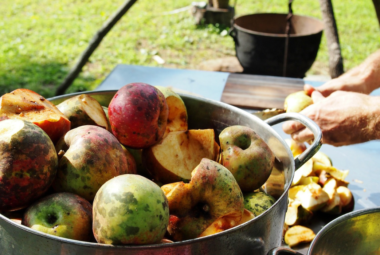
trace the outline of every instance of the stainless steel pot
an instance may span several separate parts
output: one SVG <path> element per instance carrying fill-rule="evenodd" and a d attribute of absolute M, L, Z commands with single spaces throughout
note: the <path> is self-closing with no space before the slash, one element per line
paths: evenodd
<path fill-rule="evenodd" d="M 18 225 L 6 217 L 0 214 L 0 248 L 1 254 L 26 254 L 30 255 L 51 254 L 84 254 L 88 255 L 137 254 L 225 254 L 265 254 L 271 249 L 281 245 L 283 225 L 288 201 L 288 190 L 293 178 L 294 171 L 317 152 L 320 147 L 321 132 L 318 126 L 308 118 L 298 114 L 282 114 L 264 121 L 243 110 L 223 103 L 197 97 L 180 94 L 187 107 L 189 118 L 189 127 L 193 129 L 213 128 L 219 134 L 225 127 L 233 125 L 243 125 L 252 127 L 266 142 L 274 153 L 278 161 L 266 185 L 267 192 L 278 198 L 274 205 L 264 213 L 246 223 L 215 235 L 196 239 L 168 244 L 162 244 L 138 246 L 112 246 L 94 243 L 77 241 L 40 233 L 24 226 Z M 314 143 L 295 161 L 290 150 L 285 142 L 270 126 L 290 119 L 300 121 L 313 131 L 315 138 Z M 106 91 L 102 92 L 89 92 L 88 94 L 95 98 L 103 105 L 107 106 L 112 98 L 116 91 Z M 56 104 L 77 94 L 71 94 L 49 99 Z"/>
<path fill-rule="evenodd" d="M 372 208 L 355 211 L 341 216 L 330 222 L 321 230 L 318 233 L 312 242 L 307 253 L 309 255 L 359 255 L 380 254 L 380 207 Z M 269 255 L 294 254 L 303 255 L 290 249 L 282 247 L 274 249 L 267 254 Z"/>

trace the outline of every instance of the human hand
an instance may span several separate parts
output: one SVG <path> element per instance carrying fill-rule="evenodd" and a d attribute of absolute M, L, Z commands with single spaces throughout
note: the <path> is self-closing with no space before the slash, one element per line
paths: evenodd
<path fill-rule="evenodd" d="M 322 134 L 322 143 L 338 146 L 346 145 L 364 142 L 373 139 L 377 139 L 380 131 L 380 97 L 373 97 L 358 93 L 338 91 L 325 98 L 320 92 L 314 90 L 312 97 L 314 104 L 304 109 L 299 113 L 311 118 L 321 128 Z M 314 134 L 300 123 L 292 121 L 284 123 L 283 128 L 284 132 L 291 135 L 294 140 L 300 142 L 305 142 L 314 138 Z"/>

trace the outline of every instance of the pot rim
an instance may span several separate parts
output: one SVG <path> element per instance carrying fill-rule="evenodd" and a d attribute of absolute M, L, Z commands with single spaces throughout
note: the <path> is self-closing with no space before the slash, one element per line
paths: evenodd
<path fill-rule="evenodd" d="M 285 13 L 255 13 L 253 14 L 249 14 L 240 16 L 233 19 L 233 27 L 234 27 L 239 30 L 245 32 L 249 34 L 268 37 L 279 38 L 286 38 L 287 36 L 286 34 L 268 33 L 263 32 L 259 32 L 254 30 L 247 29 L 236 24 L 235 22 L 239 19 L 244 17 L 253 16 L 260 16 L 271 15 L 286 16 L 289 14 Z M 303 15 L 293 14 L 293 16 L 301 17 L 316 21 L 317 22 L 321 24 L 322 28 L 318 32 L 299 35 L 295 34 L 290 34 L 289 37 L 292 38 L 296 38 L 305 37 L 322 33 L 324 29 L 324 25 L 322 21 L 316 18 L 309 16 Z"/>
<path fill-rule="evenodd" d="M 215 238 L 216 236 L 232 234 L 263 217 L 276 207 L 282 199 L 287 198 L 289 189 L 295 173 L 295 161 L 290 149 L 283 138 L 268 124 L 257 116 L 253 115 L 248 112 L 236 107 L 223 102 L 192 95 L 180 93 L 177 93 L 182 97 L 192 98 L 192 99 L 205 101 L 231 110 L 236 111 L 240 114 L 248 116 L 251 118 L 256 118 L 261 122 L 268 127 L 271 132 L 283 145 L 286 150 L 288 156 L 289 156 L 291 176 L 288 183 L 285 178 L 285 180 L 283 193 L 270 208 L 261 214 L 244 223 L 224 231 L 208 236 L 170 243 L 164 243 L 141 245 L 111 245 L 93 242 L 82 241 L 60 237 L 40 232 L 23 225 L 16 223 L 4 215 L 0 213 L 0 218 L 13 226 L 26 231 L 32 234 L 38 235 L 44 238 L 48 238 L 65 243 L 96 248 L 100 246 L 103 248 L 109 247 L 111 249 L 131 249 L 135 250 L 144 249 L 156 249 L 162 247 L 172 247 L 186 245 L 204 241 L 205 240 Z M 48 101 L 64 99 L 82 94 L 114 94 L 119 90 L 102 90 L 100 91 L 88 91 L 72 93 L 48 98 Z"/>

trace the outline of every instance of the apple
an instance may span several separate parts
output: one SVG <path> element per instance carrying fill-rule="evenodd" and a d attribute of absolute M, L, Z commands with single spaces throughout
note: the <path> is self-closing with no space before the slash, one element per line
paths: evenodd
<path fill-rule="evenodd" d="M 58 163 L 58 160 L 54 145 L 48 135 L 39 127 L 28 121 L 17 119 L 8 119 L 0 122 L 0 210 L 9 211 L 23 208 L 43 194 L 49 187 L 52 183 L 56 175 Z"/>
<path fill-rule="evenodd" d="M 285 234 L 284 239 L 285 243 L 291 247 L 298 245 L 298 244 L 306 242 L 307 243 L 311 242 L 315 237 L 316 236 L 314 232 L 310 229 L 306 227 L 298 225 L 297 225 L 288 229 Z"/>
<path fill-rule="evenodd" d="M 165 97 L 168 107 L 169 111 L 168 116 L 166 129 L 164 137 L 170 132 L 175 131 L 184 131 L 188 130 L 188 119 L 187 110 L 185 105 L 181 97 L 169 87 L 154 86 L 162 92 Z"/>
<path fill-rule="evenodd" d="M 232 174 L 225 167 L 214 161 L 207 159 L 202 159 L 198 166 L 193 170 L 191 179 L 189 183 L 179 182 L 166 185 L 161 187 L 167 198 L 171 217 L 168 232 L 171 240 L 178 241 L 191 239 L 199 237 L 210 225 L 218 219 L 223 219 L 223 229 L 228 229 L 237 225 L 242 219 L 244 208 L 243 199 L 243 195 L 238 184 Z"/>
<path fill-rule="evenodd" d="M 99 188 L 108 180 L 119 175 L 129 173 L 134 173 L 135 169 L 129 169 L 128 161 L 134 160 L 131 158 L 127 159 L 125 152 L 118 140 L 108 131 L 101 127 L 89 125 L 84 125 L 71 130 L 56 144 L 56 149 L 60 156 L 57 177 L 52 185 L 55 191 L 60 192 L 69 192 L 74 193 L 90 201 L 92 201 Z"/>
<path fill-rule="evenodd" d="M 3 95 L 0 100 L 0 118 L 5 119 L 19 119 L 31 121 L 45 131 L 55 144 L 64 134 L 70 130 L 70 121 L 59 111 L 55 105 L 37 93 L 27 89 L 17 89 L 9 93 Z"/>
<path fill-rule="evenodd" d="M 285 99 L 284 104 L 284 108 L 286 112 L 296 112 L 296 113 L 300 112 L 305 108 L 310 105 L 313 104 L 313 101 L 310 96 L 307 95 L 305 91 L 297 91 L 299 92 L 292 93 L 288 95 Z"/>
<path fill-rule="evenodd" d="M 70 98 L 57 105 L 57 108 L 70 120 L 71 124 L 71 129 L 84 125 L 96 125 L 104 128 L 110 131 L 107 118 L 104 112 L 102 107 L 99 102 L 90 96 L 86 94 L 82 94 Z"/>
<path fill-rule="evenodd" d="M 202 232 L 199 236 L 200 237 L 202 237 L 212 235 L 223 231 L 229 228 L 230 228 L 230 224 L 228 224 L 229 218 L 227 217 L 223 217 L 221 218 L 220 218 L 215 221 Z M 241 219 L 237 225 L 243 224 L 243 223 L 247 222 L 255 217 L 255 215 L 250 211 L 246 209 L 244 209 L 243 214 Z"/>
<path fill-rule="evenodd" d="M 216 160 L 219 152 L 219 147 L 215 141 L 215 133 L 213 129 L 206 129 L 202 130 L 194 130 L 170 132 L 167 135 L 161 142 L 149 148 L 143 150 L 143 162 L 154 180 L 161 182 L 164 184 L 180 181 L 189 181 L 191 178 L 191 173 L 197 165 L 201 162 L 202 158 L 207 158 L 212 160 Z"/>
<path fill-rule="evenodd" d="M 285 139 L 285 140 L 291 151 L 293 155 L 293 157 L 295 157 L 303 153 L 307 148 L 305 144 L 300 142 L 298 142 L 292 139 Z"/>
<path fill-rule="evenodd" d="M 99 189 L 94 200 L 93 207 L 93 232 L 96 240 L 100 243 L 116 245 L 121 244 L 150 244 L 159 243 L 164 237 L 169 221 L 169 211 L 168 202 L 163 192 L 157 184 L 142 176 L 131 174 L 127 174 L 118 176 L 108 181 Z"/>
<path fill-rule="evenodd" d="M 52 235 L 82 241 L 89 241 L 93 239 L 92 230 L 92 205 L 86 200 L 77 195 L 70 193 L 63 192 L 61 193 L 54 193 L 37 201 L 29 207 L 26 210 L 23 217 L 22 224 L 35 230 Z"/>
<path fill-rule="evenodd" d="M 274 204 L 276 200 L 271 196 L 267 194 L 264 192 L 259 191 L 257 192 L 244 193 L 244 208 L 250 211 L 256 216 L 260 215 L 261 214 L 267 210 Z"/>
<path fill-rule="evenodd" d="M 312 183 L 307 185 L 301 190 L 296 194 L 296 199 L 300 200 L 301 202 L 302 207 L 310 211 L 316 211 L 322 208 L 327 204 L 329 200 L 329 196 L 326 192 L 326 191 L 322 189 L 322 187 L 315 183 Z"/>
<path fill-rule="evenodd" d="M 159 142 L 165 133 L 168 116 L 168 106 L 166 102 L 165 97 L 158 89 L 148 84 L 142 83 L 131 83 L 124 86 L 117 91 L 110 103 L 108 109 L 108 113 L 112 131 L 119 141 L 125 146 L 137 149 L 147 148 Z"/>
<path fill-rule="evenodd" d="M 285 224 L 288 226 L 298 225 L 302 224 L 307 223 L 309 222 L 313 215 L 312 211 L 310 211 L 306 209 L 301 206 L 302 202 L 298 200 L 292 200 L 290 201 L 289 202 L 288 207 L 285 218 Z"/>
<path fill-rule="evenodd" d="M 266 181 L 270 175 L 272 170 L 275 158 L 274 154 L 262 138 L 259 136 L 249 127 L 236 125 L 225 128 L 220 134 L 219 136 L 221 151 L 221 163 L 232 172 L 243 192 L 252 192 L 262 186 Z"/>

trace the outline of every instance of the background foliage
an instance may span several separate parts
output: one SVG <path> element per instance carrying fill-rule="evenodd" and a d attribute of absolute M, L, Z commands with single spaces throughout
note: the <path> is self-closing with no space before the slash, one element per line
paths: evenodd
<path fill-rule="evenodd" d="M 53 96 L 56 88 L 62 81 L 80 53 L 85 49 L 90 39 L 108 17 L 122 4 L 123 0 L 106 1 L 96 0 L 61 0 L 57 1 L 39 0 L 0 0 L 0 39 L 0 95 L 20 87 L 27 87 L 47 97 Z M 106 37 L 93 55 L 81 74 L 66 93 L 94 89 L 118 63 L 153 66 L 160 66 L 152 57 L 157 54 L 165 60 L 164 67 L 194 69 L 203 61 L 216 58 L 235 55 L 233 41 L 222 28 L 213 26 L 195 27 L 191 14 L 187 11 L 174 14 L 164 14 L 175 9 L 191 5 L 191 0 L 175 0 L 155 1 L 139 0 Z M 369 54 L 380 47 L 380 30 L 371 0 L 353 0 L 349 2 L 334 0 L 333 2 L 343 53 L 345 69 L 349 69 L 363 61 Z M 287 0 L 266 0 L 244 1 L 237 1 L 236 11 L 238 15 L 260 12 L 287 12 Z M 296 0 L 293 5 L 294 13 L 321 18 L 318 0 Z M 328 55 L 325 36 L 323 37 L 317 60 L 308 74 L 328 75 Z"/>

